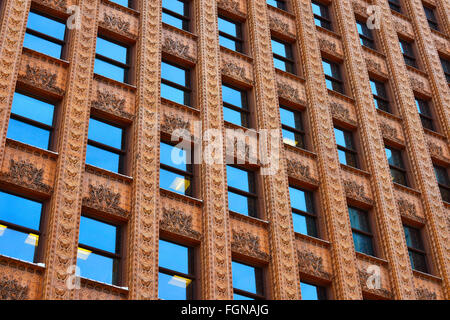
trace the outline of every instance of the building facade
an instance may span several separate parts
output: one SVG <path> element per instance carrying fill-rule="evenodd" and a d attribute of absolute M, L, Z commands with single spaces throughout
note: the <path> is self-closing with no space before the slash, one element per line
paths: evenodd
<path fill-rule="evenodd" d="M 450 299 L 450 199 L 449 164 L 450 2 L 443 0 L 88 0 L 2 0 L 0 9 L 0 299 Z M 266 143 L 268 160 L 250 161 L 249 151 L 256 143 L 251 136 Z M 245 132 L 244 151 L 230 155 L 229 132 Z M 188 163 L 200 150 L 203 160 Z M 206 163 L 205 154 L 214 160 Z"/>

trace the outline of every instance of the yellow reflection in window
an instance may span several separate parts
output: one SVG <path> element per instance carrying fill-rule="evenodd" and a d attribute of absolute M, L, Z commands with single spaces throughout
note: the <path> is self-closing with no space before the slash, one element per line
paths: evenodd
<path fill-rule="evenodd" d="M 189 286 L 192 281 L 192 280 L 179 276 L 176 275 L 172 277 L 168 283 L 174 286 L 180 287 L 181 288 L 185 288 Z"/>
<path fill-rule="evenodd" d="M 297 146 L 297 141 L 284 137 L 283 140 L 284 143 L 294 146 Z"/>
<path fill-rule="evenodd" d="M 26 237 L 25 243 L 30 245 L 37 246 L 38 244 L 39 236 L 35 234 L 30 233 L 27 238 Z"/>
<path fill-rule="evenodd" d="M 2 236 L 4 232 L 7 228 L 8 227 L 4 225 L 0 225 L 0 236 Z"/>
<path fill-rule="evenodd" d="M 186 191 L 190 184 L 190 181 L 186 179 L 178 177 L 177 176 L 169 187 L 177 191 L 180 191 L 184 189 L 184 191 Z"/>
<path fill-rule="evenodd" d="M 89 256 L 92 252 L 92 251 L 82 248 L 79 247 L 78 250 L 77 254 L 77 258 L 84 260 L 87 260 Z"/>

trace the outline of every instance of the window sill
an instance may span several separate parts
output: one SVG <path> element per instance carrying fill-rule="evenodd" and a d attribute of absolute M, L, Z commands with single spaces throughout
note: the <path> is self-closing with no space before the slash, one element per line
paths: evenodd
<path fill-rule="evenodd" d="M 99 74 L 94 73 L 94 77 L 92 77 L 96 80 L 99 80 L 103 82 L 110 83 L 110 84 L 124 88 L 134 92 L 137 89 L 136 86 L 115 80 Z"/>
<path fill-rule="evenodd" d="M 446 34 L 441 31 L 440 31 L 430 28 L 432 34 L 433 33 L 434 33 L 439 36 L 442 37 L 448 41 L 449 39 L 450 41 L 450 37 Z"/>
<path fill-rule="evenodd" d="M 220 51 L 224 51 L 224 52 L 235 56 L 241 59 L 245 60 L 249 63 L 251 63 L 253 62 L 253 58 L 245 53 L 236 51 L 219 45 L 220 47 Z"/>
<path fill-rule="evenodd" d="M 42 149 L 38 147 L 21 142 L 10 138 L 6 138 L 6 143 L 9 147 L 16 148 L 20 150 L 25 150 L 30 151 L 33 153 L 38 153 L 42 156 L 45 156 L 49 158 L 55 162 L 58 157 L 58 153 L 54 151 L 51 151 L 46 149 Z"/>
<path fill-rule="evenodd" d="M 101 287 L 103 293 L 104 292 L 109 293 L 113 292 L 117 295 L 123 296 L 124 297 L 128 296 L 129 291 L 128 287 L 122 287 L 115 285 L 102 282 L 87 278 L 81 277 L 80 276 L 80 281 L 82 285 L 82 287 L 85 287 L 89 289 L 93 289 L 97 287 Z"/>
<path fill-rule="evenodd" d="M 390 8 L 389 9 L 391 10 L 391 14 L 405 20 L 409 22 L 411 22 L 410 18 L 406 15 L 402 13 L 396 11 Z M 404 10 L 403 7 L 402 10 Z"/>
<path fill-rule="evenodd" d="M 337 97 L 339 99 L 345 100 L 347 102 L 353 104 L 355 103 L 355 100 L 351 97 L 343 93 L 333 90 L 327 88 L 328 93 L 329 95 Z"/>
<path fill-rule="evenodd" d="M 421 195 L 421 193 L 420 191 L 410 187 L 399 184 L 400 183 L 393 182 L 394 188 L 409 193 L 419 196 Z"/>
<path fill-rule="evenodd" d="M 430 280 L 434 282 L 438 282 L 440 283 L 442 282 L 442 278 L 429 273 L 425 273 L 417 270 L 412 269 L 414 276 L 421 278 L 426 278 L 424 279 Z"/>
<path fill-rule="evenodd" d="M 389 262 L 387 260 L 374 256 L 369 255 L 361 252 L 355 251 L 357 258 L 359 258 L 363 260 L 377 264 L 383 265 L 385 266 L 389 265 Z"/>
<path fill-rule="evenodd" d="M 299 153 L 309 158 L 313 159 L 317 159 L 317 154 L 309 150 L 291 145 L 286 143 L 283 143 L 285 147 L 285 149 L 289 149 L 294 152 L 297 153 Z"/>
<path fill-rule="evenodd" d="M 102 2 L 109 6 L 116 7 L 118 10 L 123 11 L 124 11 L 133 15 L 138 16 L 140 15 L 140 12 L 132 8 L 125 6 L 123 6 L 117 3 L 111 1 L 105 0 L 102 1 Z"/>
<path fill-rule="evenodd" d="M 268 228 L 270 222 L 266 220 L 263 220 L 259 218 L 249 216 L 239 213 L 229 210 L 229 216 L 238 220 L 246 222 L 252 224 L 256 225 L 261 226 L 264 228 Z"/>
<path fill-rule="evenodd" d="M 189 31 L 175 27 L 171 25 L 164 22 L 162 22 L 163 29 L 168 29 L 173 31 L 177 33 L 179 33 L 196 41 L 198 38 L 199 37 L 195 34 Z"/>
<path fill-rule="evenodd" d="M 447 140 L 446 136 L 445 136 L 442 134 L 438 132 L 424 127 L 423 129 L 425 133 L 435 137 L 439 139 L 445 140 L 445 141 Z"/>
<path fill-rule="evenodd" d="M 359 168 L 357 168 L 347 165 L 340 163 L 341 169 L 345 171 L 351 172 L 359 176 L 361 176 L 369 178 L 371 175 L 369 172 Z"/>
<path fill-rule="evenodd" d="M 160 188 L 160 195 L 168 198 L 191 204 L 197 207 L 202 207 L 203 205 L 203 200 L 193 197 L 181 194 L 162 188 Z"/>
<path fill-rule="evenodd" d="M 70 62 L 66 60 L 47 55 L 38 51 L 28 48 L 24 47 L 22 49 L 22 53 L 25 54 L 27 54 L 33 56 L 37 56 L 43 59 L 52 61 L 53 63 L 61 65 L 65 68 L 68 68 L 70 64 Z"/>
<path fill-rule="evenodd" d="M 175 107 L 175 108 L 182 109 L 192 112 L 197 115 L 201 114 L 200 113 L 200 110 L 194 107 L 188 106 L 189 105 L 180 104 L 171 100 L 166 99 L 162 97 L 161 98 L 161 104 L 163 104 Z"/>
<path fill-rule="evenodd" d="M 379 113 L 381 115 L 394 120 L 399 121 L 403 121 L 401 117 L 392 113 L 376 108 L 378 114 Z"/>
<path fill-rule="evenodd" d="M 325 28 L 317 25 L 315 25 L 317 30 L 320 32 L 323 32 L 337 39 L 337 40 L 341 40 L 341 35 L 337 33 L 336 32 Z"/>
<path fill-rule="evenodd" d="M 133 182 L 133 178 L 116 172 L 111 171 L 98 167 L 85 163 L 85 172 L 88 172 L 94 174 L 98 176 L 102 176 L 111 179 L 111 178 L 115 180 L 126 184 L 130 184 Z"/>
<path fill-rule="evenodd" d="M 296 74 L 281 70 L 281 69 L 274 68 L 276 73 L 280 73 L 279 74 L 287 77 L 301 82 L 304 83 L 306 82 L 305 78 L 304 78 L 301 76 Z M 306 105 L 306 104 L 307 103 L 303 104 Z"/>
<path fill-rule="evenodd" d="M 363 45 L 360 46 L 364 49 L 362 50 L 364 50 L 379 57 L 383 59 L 386 59 L 386 55 L 383 53 L 375 49 L 373 49 Z"/>
<path fill-rule="evenodd" d="M 272 10 L 277 12 L 281 14 L 289 17 L 293 19 L 297 18 L 296 17 L 295 15 L 287 10 L 281 9 L 277 7 L 275 7 L 269 4 L 267 4 L 269 10 Z"/>
<path fill-rule="evenodd" d="M 304 240 L 308 242 L 313 242 L 311 243 L 321 246 L 319 247 L 330 248 L 331 244 L 329 241 L 311 236 L 302 234 L 300 233 L 294 232 L 296 240 L 297 239 L 299 239 Z"/>
<path fill-rule="evenodd" d="M 0 255 L 0 265 L 7 265 L 9 266 L 14 264 L 19 265 L 19 267 L 22 271 L 24 267 L 28 272 L 28 269 L 32 269 L 33 271 L 42 272 L 46 269 L 46 267 L 44 263 L 36 263 L 23 260 L 5 255 Z"/>

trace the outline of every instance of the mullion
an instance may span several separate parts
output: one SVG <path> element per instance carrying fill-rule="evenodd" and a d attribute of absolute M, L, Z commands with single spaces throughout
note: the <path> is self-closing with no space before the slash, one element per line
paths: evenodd
<path fill-rule="evenodd" d="M 402 168 L 392 164 L 390 164 L 388 165 L 392 168 L 403 172 L 406 173 L 406 169 Z"/>
<path fill-rule="evenodd" d="M 180 169 L 173 167 L 170 166 L 162 163 L 160 163 L 160 167 L 165 170 L 174 172 L 175 173 L 186 177 L 187 176 L 191 178 L 193 177 L 193 173 L 188 171 L 184 171 Z"/>
<path fill-rule="evenodd" d="M 121 156 L 125 155 L 126 153 L 126 151 L 124 150 L 118 149 L 102 143 L 98 142 L 94 140 L 88 139 L 88 144 L 96 147 L 107 151 L 113 153 L 117 154 Z"/>
<path fill-rule="evenodd" d="M 329 20 L 329 19 L 319 15 L 315 14 L 314 13 L 314 17 L 318 19 L 319 20 L 326 22 L 329 24 L 331 24 L 331 20 Z"/>
<path fill-rule="evenodd" d="M 264 300 L 265 298 L 264 296 L 256 294 L 250 292 L 235 288 L 233 288 L 233 292 L 240 295 L 255 299 L 256 300 Z"/>
<path fill-rule="evenodd" d="M 248 198 L 249 197 L 256 199 L 258 198 L 257 194 L 249 192 L 236 188 L 229 186 L 228 187 L 228 191 L 230 191 L 230 192 L 244 196 Z"/>
<path fill-rule="evenodd" d="M 183 15 L 180 14 L 176 12 L 170 10 L 166 8 L 164 8 L 161 10 L 165 13 L 175 17 L 176 18 L 183 20 L 185 21 L 183 22 L 189 22 L 191 20 L 190 17 Z"/>
<path fill-rule="evenodd" d="M 354 154 L 357 154 L 357 151 L 353 149 L 348 148 L 344 146 L 337 144 L 338 149 L 340 149 L 340 150 Z"/>
<path fill-rule="evenodd" d="M 294 60 L 291 59 L 277 54 L 275 53 L 273 53 L 273 56 L 276 58 L 285 62 L 287 62 L 291 64 L 294 64 Z"/>
<path fill-rule="evenodd" d="M 296 213 L 297 214 L 310 216 L 312 218 L 316 219 L 317 217 L 318 216 L 314 213 L 307 212 L 296 208 L 291 207 L 292 212 Z"/>
<path fill-rule="evenodd" d="M 183 91 L 186 92 L 190 93 L 192 90 L 191 88 L 184 86 L 166 79 L 162 78 L 161 77 L 161 82 L 165 84 L 175 88 Z"/>
<path fill-rule="evenodd" d="M 189 274 L 187 274 L 170 269 L 159 266 L 159 272 L 163 273 L 167 275 L 174 276 L 178 276 L 189 279 L 190 280 L 194 280 L 197 278 L 193 275 Z"/>
<path fill-rule="evenodd" d="M 239 42 L 240 44 L 244 41 L 241 38 L 237 37 L 234 36 L 224 32 L 223 31 L 219 31 L 219 35 L 227 38 L 231 40 Z"/>
<path fill-rule="evenodd" d="M 359 229 L 353 227 L 351 228 L 353 232 L 361 234 L 367 236 L 371 238 L 373 238 L 373 234 Z"/>
<path fill-rule="evenodd" d="M 54 128 L 54 127 L 34 120 L 14 113 L 11 113 L 10 119 L 11 118 L 20 121 L 39 128 L 46 130 L 51 132 Z"/>
<path fill-rule="evenodd" d="M 4 225 L 16 231 L 18 231 L 24 233 L 30 233 L 38 235 L 41 235 L 41 231 L 39 230 L 37 230 L 26 227 L 12 223 L 2 220 L 0 220 L 0 224 L 3 225 Z"/>
<path fill-rule="evenodd" d="M 30 34 L 48 41 L 51 42 L 55 43 L 62 46 L 65 44 L 65 41 L 53 37 L 46 34 L 30 28 L 26 28 L 26 33 Z"/>
<path fill-rule="evenodd" d="M 85 245 L 81 243 L 79 243 L 78 246 L 79 247 L 83 249 L 88 250 L 95 254 L 103 256 L 108 258 L 115 259 L 120 259 L 121 257 L 119 254 L 110 252 L 87 245 Z"/>
<path fill-rule="evenodd" d="M 305 135 L 306 133 L 306 132 L 300 129 L 291 127 L 287 125 L 283 124 L 282 125 L 282 129 L 286 129 L 285 130 L 293 132 L 298 134 Z"/>
<path fill-rule="evenodd" d="M 98 53 L 96 53 L 96 58 L 106 62 L 114 65 L 121 68 L 128 70 L 130 67 L 130 65 L 129 64 L 125 64 L 121 62 L 110 58 L 102 55 Z"/>
<path fill-rule="evenodd" d="M 380 100 L 387 103 L 390 101 L 388 100 L 387 99 L 376 94 L 372 94 L 374 95 L 372 96 L 378 100 Z"/>
<path fill-rule="evenodd" d="M 249 110 L 244 107 L 239 107 L 229 103 L 225 102 L 223 102 L 223 105 L 228 108 L 231 109 L 232 109 L 239 112 L 243 112 L 247 114 L 251 113 L 250 112 Z"/>

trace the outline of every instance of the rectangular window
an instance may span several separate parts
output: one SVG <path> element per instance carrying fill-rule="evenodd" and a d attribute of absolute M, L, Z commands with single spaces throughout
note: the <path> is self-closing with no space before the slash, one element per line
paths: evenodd
<path fill-rule="evenodd" d="M 408 187 L 407 179 L 407 175 L 402 156 L 402 151 L 391 147 L 385 146 L 385 150 L 388 161 L 390 168 L 391 174 L 394 182 Z"/>
<path fill-rule="evenodd" d="M 330 15 L 328 6 L 322 3 L 316 1 L 312 1 L 311 4 L 315 22 L 316 25 L 332 31 L 332 24 L 331 17 Z"/>
<path fill-rule="evenodd" d="M 50 149 L 51 145 L 54 125 L 54 119 L 55 105 L 37 99 L 30 96 L 15 92 L 14 94 L 11 112 L 7 134 L 7 137 L 42 149 Z"/>
<path fill-rule="evenodd" d="M 29 14 L 23 46 L 25 47 L 42 53 L 59 59 L 63 59 L 63 49 L 65 44 L 66 32 L 66 28 L 65 21 L 49 17 L 49 16 L 31 10 Z"/>
<path fill-rule="evenodd" d="M 131 8 L 132 6 L 132 0 L 108 0 L 115 3 L 116 3 L 125 7 L 127 7 Z"/>
<path fill-rule="evenodd" d="M 125 46 L 102 37 L 98 35 L 97 39 L 94 72 L 95 73 L 120 82 L 129 83 L 129 68 L 130 70 L 129 61 L 129 49 Z"/>
<path fill-rule="evenodd" d="M 247 96 L 246 92 L 227 85 L 222 85 L 223 108 L 224 116 L 224 120 L 231 123 L 241 126 L 245 127 L 249 127 L 249 114 Z"/>
<path fill-rule="evenodd" d="M 354 243 L 355 249 L 357 251 L 369 255 L 374 256 L 373 240 L 373 236 L 369 220 L 368 213 L 359 209 L 351 207 L 348 207 Z"/>
<path fill-rule="evenodd" d="M 194 257 L 194 249 L 186 246 L 163 240 L 159 240 L 159 287 L 158 294 L 160 299 L 167 300 L 190 300 L 194 299 L 195 272 Z"/>
<path fill-rule="evenodd" d="M 255 180 L 255 176 L 254 172 L 248 171 L 231 165 L 227 165 L 228 200 L 229 210 L 248 216 L 257 217 L 257 211 L 256 204 L 258 197 L 256 191 Z"/>
<path fill-rule="evenodd" d="M 439 31 L 439 28 L 438 21 L 435 14 L 435 9 L 427 6 L 424 6 L 424 10 L 427 18 L 428 23 L 431 29 L 433 29 L 437 31 Z"/>
<path fill-rule="evenodd" d="M 189 1 L 185 0 L 162 0 L 162 21 L 165 23 L 186 31 L 189 31 L 190 20 L 189 5 Z"/>
<path fill-rule="evenodd" d="M 413 47 L 412 43 L 402 39 L 399 40 L 400 44 L 400 47 L 404 58 L 405 64 L 415 68 L 417 68 L 417 64 Z"/>
<path fill-rule="evenodd" d="M 219 41 L 220 45 L 229 49 L 242 53 L 243 51 L 242 27 L 241 23 L 233 21 L 229 19 L 219 15 L 218 19 L 219 37 Z"/>
<path fill-rule="evenodd" d="M 232 272 L 233 284 L 234 300 L 264 300 L 263 273 L 261 268 L 251 266 L 234 261 L 232 261 Z"/>
<path fill-rule="evenodd" d="M 167 62 L 163 61 L 161 65 L 161 97 L 174 102 L 185 105 L 190 106 L 190 97 L 191 93 L 190 84 L 190 74 L 189 70 L 180 66 Z"/>
<path fill-rule="evenodd" d="M 322 59 L 322 63 L 325 75 L 326 83 L 327 88 L 334 91 L 344 94 L 344 87 L 342 78 L 340 70 L 340 65 L 338 64 L 325 59 Z"/>
<path fill-rule="evenodd" d="M 267 0 L 267 4 L 271 5 L 272 6 L 286 11 L 287 10 L 286 1 L 280 0 Z"/>
<path fill-rule="evenodd" d="M 191 160 L 191 150 L 187 149 L 183 149 L 161 141 L 160 146 L 160 186 L 161 188 L 185 195 L 192 196 L 192 192 L 193 188 L 192 184 L 193 180 L 193 176 Z"/>
<path fill-rule="evenodd" d="M 433 119 L 432 115 L 428 101 L 416 98 L 415 99 L 416 105 L 420 116 L 423 127 L 428 129 L 434 131 Z"/>
<path fill-rule="evenodd" d="M 0 191 L 0 254 L 30 262 L 38 262 L 37 254 L 37 250 L 41 233 L 41 219 L 43 208 L 43 204 L 39 202 Z"/>
<path fill-rule="evenodd" d="M 280 112 L 282 127 L 283 142 L 290 145 L 301 148 L 305 149 L 305 132 L 303 126 L 302 115 L 300 111 L 297 111 L 282 105 L 280 105 Z"/>
<path fill-rule="evenodd" d="M 275 68 L 279 69 L 283 71 L 295 74 L 294 58 L 291 44 L 280 41 L 272 38 L 272 47 L 274 64 Z"/>
<path fill-rule="evenodd" d="M 80 221 L 79 242 L 77 256 L 77 265 L 80 269 L 81 276 L 90 279 L 97 281 L 115 285 L 119 284 L 120 245 L 120 235 L 119 233 L 120 227 L 82 215 Z"/>
<path fill-rule="evenodd" d="M 359 20 L 356 20 L 357 29 L 359 34 L 360 40 L 361 45 L 368 47 L 375 50 L 376 49 L 375 44 L 375 42 L 372 30 L 370 30 L 367 26 L 367 22 L 363 22 Z"/>
<path fill-rule="evenodd" d="M 388 0 L 389 5 L 391 9 L 399 13 L 402 13 L 401 5 L 400 0 Z"/>
<path fill-rule="evenodd" d="M 313 194 L 312 192 L 293 187 L 289 187 L 290 199 L 291 207 L 293 218 L 293 222 L 294 232 L 296 232 L 318 238 L 318 235 L 316 221 L 317 217 L 315 212 Z"/>
<path fill-rule="evenodd" d="M 379 109 L 389 113 L 391 113 L 389 101 L 386 88 L 385 83 L 371 79 L 370 78 L 370 82 L 371 90 L 373 95 L 374 103 L 377 109 Z"/>
<path fill-rule="evenodd" d="M 446 79 L 449 84 L 450 82 L 450 61 L 441 57 L 440 58 L 441 63 Z"/>
<path fill-rule="evenodd" d="M 326 293 L 326 289 L 323 287 L 304 282 L 300 282 L 301 288 L 301 292 L 302 300 L 326 300 L 327 298 Z"/>
<path fill-rule="evenodd" d="M 334 130 L 337 146 L 340 163 L 357 168 L 358 168 L 357 153 L 356 148 L 353 141 L 353 136 L 352 132 L 335 127 Z"/>
<path fill-rule="evenodd" d="M 404 231 L 409 255 L 412 268 L 419 271 L 427 273 L 428 271 L 426 260 L 426 255 L 421 236 L 419 229 L 404 225 Z"/>
<path fill-rule="evenodd" d="M 88 141 L 86 156 L 86 163 L 88 164 L 114 172 L 120 173 L 124 174 L 124 158 L 126 154 L 125 143 L 124 129 L 118 126 L 107 123 L 101 120 L 97 119 L 91 117 L 89 122 Z"/>
<path fill-rule="evenodd" d="M 434 165 L 434 169 L 436 177 L 438 183 L 442 198 L 442 200 L 448 203 L 450 203 L 450 181 L 448 175 L 447 169 L 444 167 L 436 165 Z"/>

